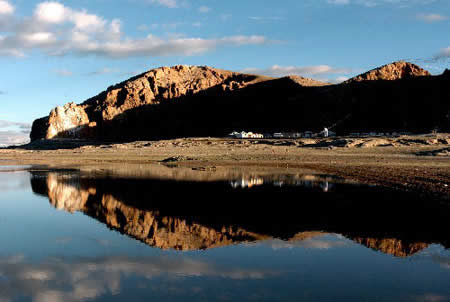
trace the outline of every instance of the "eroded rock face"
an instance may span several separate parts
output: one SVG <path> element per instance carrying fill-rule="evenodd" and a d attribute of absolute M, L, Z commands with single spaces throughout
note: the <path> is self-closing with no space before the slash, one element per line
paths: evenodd
<path fill-rule="evenodd" d="M 46 139 L 50 139 L 58 137 L 67 137 L 78 138 L 90 136 L 87 130 L 89 126 L 93 127 L 86 112 L 83 107 L 84 106 L 79 106 L 74 103 L 69 103 L 65 105 L 57 107 L 50 112 L 48 123 L 48 128 L 46 134 Z"/>
<path fill-rule="evenodd" d="M 427 71 L 416 65 L 408 62 L 401 61 L 388 64 L 380 67 L 367 72 L 353 78 L 347 81 L 345 83 L 366 81 L 383 80 L 397 80 L 407 78 L 422 76 L 430 76 L 431 74 Z"/>

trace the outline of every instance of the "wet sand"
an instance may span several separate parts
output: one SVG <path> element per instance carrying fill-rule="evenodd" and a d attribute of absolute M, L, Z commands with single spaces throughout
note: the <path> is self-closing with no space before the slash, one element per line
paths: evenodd
<path fill-rule="evenodd" d="M 113 144 L 61 140 L 56 142 L 40 142 L 32 145 L 11 149 L 0 149 L 0 165 L 39 165 L 55 167 L 71 166 L 84 167 L 120 165 L 127 164 L 178 166 L 204 173 L 214 171 L 234 168 L 295 173 L 293 172 L 309 170 L 339 176 L 364 183 L 382 185 L 419 193 L 434 198 L 450 200 L 450 135 L 446 134 L 424 136 L 408 136 L 393 138 L 380 137 L 374 138 L 285 139 L 264 139 L 246 140 L 211 138 L 195 138 Z"/>

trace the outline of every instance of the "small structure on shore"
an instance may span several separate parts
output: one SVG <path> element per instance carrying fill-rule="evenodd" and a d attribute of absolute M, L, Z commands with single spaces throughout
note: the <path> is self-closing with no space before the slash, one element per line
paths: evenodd
<path fill-rule="evenodd" d="M 237 132 L 235 131 L 231 133 L 227 136 L 234 138 L 264 138 L 264 135 L 262 134 L 250 132 L 244 132 L 246 131 Z"/>
<path fill-rule="evenodd" d="M 329 130 L 325 127 L 326 131 L 315 133 L 311 131 L 299 132 L 277 132 L 272 134 L 268 133 L 263 134 L 243 131 L 239 132 L 235 131 L 229 134 L 228 137 L 241 139 L 250 138 L 278 138 L 276 139 L 285 138 L 291 139 L 300 138 L 308 138 L 321 137 L 319 136 L 326 137 L 335 137 L 336 133 Z"/>

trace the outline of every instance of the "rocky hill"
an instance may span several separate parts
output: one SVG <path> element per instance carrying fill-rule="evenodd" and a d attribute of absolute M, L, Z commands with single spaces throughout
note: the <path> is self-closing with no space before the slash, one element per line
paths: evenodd
<path fill-rule="evenodd" d="M 36 121 L 33 126 L 32 139 L 41 138 L 51 139 L 58 137 L 95 137 L 95 129 L 98 125 L 111 120 L 128 110 L 148 105 L 156 105 L 168 100 L 173 100 L 183 96 L 192 96 L 211 87 L 218 86 L 225 92 L 244 87 L 250 83 L 257 82 L 262 79 L 255 76 L 246 75 L 205 67 L 187 66 L 179 65 L 171 68 L 165 67 L 154 69 L 111 87 L 105 91 L 79 105 L 69 103 L 61 107 L 57 107 L 51 111 L 49 116 Z"/>
<path fill-rule="evenodd" d="M 423 76 L 430 76 L 431 74 L 427 71 L 416 65 L 411 63 L 402 61 L 398 61 L 393 63 L 382 66 L 352 78 L 346 81 L 346 83 L 366 81 L 383 80 L 398 80 L 408 78 Z"/>
<path fill-rule="evenodd" d="M 70 103 L 52 110 L 49 116 L 36 120 L 32 126 L 31 140 L 61 138 L 78 138 L 122 141 L 200 136 L 222 136 L 234 130 L 245 130 L 263 132 L 319 130 L 326 126 L 337 125 L 334 130 L 344 133 L 355 131 L 397 131 L 426 132 L 436 129 L 447 131 L 450 127 L 450 77 L 448 72 L 440 76 L 430 76 L 428 72 L 413 64 L 404 62 L 396 62 L 368 72 L 339 85 L 333 85 L 295 76 L 276 78 L 244 74 L 207 67 L 186 66 L 164 67 L 152 70 L 113 86 L 96 96 L 78 105 Z"/>

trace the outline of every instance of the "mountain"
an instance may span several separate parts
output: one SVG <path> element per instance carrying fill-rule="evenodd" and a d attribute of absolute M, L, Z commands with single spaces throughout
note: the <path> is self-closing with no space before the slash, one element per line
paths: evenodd
<path fill-rule="evenodd" d="M 408 78 L 423 76 L 432 76 L 429 72 L 414 64 L 407 62 L 402 61 L 398 61 L 393 63 L 382 66 L 352 78 L 346 81 L 346 83 L 366 81 L 383 80 L 398 80 Z"/>
<path fill-rule="evenodd" d="M 405 62 L 396 62 L 370 71 L 338 85 L 333 85 L 295 76 L 276 78 L 238 73 L 201 66 L 178 66 L 157 68 L 110 87 L 98 95 L 78 105 L 70 103 L 52 110 L 49 116 L 36 120 L 32 126 L 31 140 L 61 138 L 75 138 L 122 141 L 201 136 L 223 136 L 234 130 L 243 130 L 261 132 L 320 130 L 334 125 L 334 130 L 341 134 L 351 132 L 390 131 L 428 132 L 434 129 L 445 131 L 450 130 L 450 76 L 448 72 L 435 77 L 416 65 Z"/>

